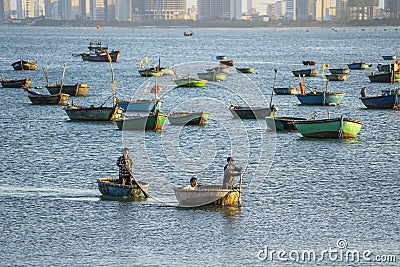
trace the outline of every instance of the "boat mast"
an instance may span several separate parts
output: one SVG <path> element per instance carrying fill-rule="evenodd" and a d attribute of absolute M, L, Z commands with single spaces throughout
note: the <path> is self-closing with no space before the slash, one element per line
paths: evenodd
<path fill-rule="evenodd" d="M 270 109 L 272 106 L 272 104 L 274 92 L 275 85 L 278 71 L 277 69 L 274 69 L 275 74 L 274 77 L 274 81 L 273 85 L 272 90 L 270 101 Z"/>
<path fill-rule="evenodd" d="M 62 90 L 64 78 L 66 67 L 66 63 L 64 63 L 63 68 L 62 76 L 60 88 L 60 95 L 62 92 Z"/>

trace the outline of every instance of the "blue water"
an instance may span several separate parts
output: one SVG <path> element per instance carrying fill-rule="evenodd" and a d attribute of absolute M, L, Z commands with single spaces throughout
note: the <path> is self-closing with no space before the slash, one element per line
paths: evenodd
<path fill-rule="evenodd" d="M 164 89 L 161 93 L 164 112 L 202 110 L 212 112 L 207 127 L 175 127 L 166 123 L 163 132 L 120 132 L 113 123 L 71 122 L 61 106 L 33 106 L 22 89 L 1 88 L 0 213 L 0 261 L 2 266 L 225 266 L 347 266 L 396 266 L 400 261 L 400 188 L 398 163 L 400 142 L 398 124 L 400 114 L 399 110 L 366 110 L 358 98 L 361 88 L 366 85 L 368 94 L 376 94 L 391 85 L 370 83 L 367 74 L 376 70 L 376 64 L 383 61 L 381 56 L 397 52 L 400 32 L 394 28 L 370 28 L 304 29 L 197 29 L 195 37 L 184 37 L 182 29 L 76 28 L 2 28 L 1 32 L 0 74 L 7 78 L 31 77 L 33 86 L 43 86 L 42 92 L 46 94 L 44 68 L 49 65 L 49 82 L 61 81 L 63 63 L 67 65 L 63 83 L 87 82 L 91 87 L 86 97 L 69 99 L 79 105 L 102 104 L 111 94 L 111 72 L 109 63 L 84 62 L 71 54 L 85 52 L 90 41 L 101 41 L 110 48 L 121 50 L 120 62 L 112 64 L 118 95 L 122 98 L 153 97 L 147 93 L 156 80 L 139 77 L 137 63 L 149 55 L 149 63 L 155 65 L 160 57 L 162 66 L 174 66 L 180 75 L 192 75 L 216 64 L 215 55 L 225 55 L 235 60 L 237 66 L 255 67 L 255 73 L 246 76 L 232 71 L 224 82 L 208 84 L 205 88 L 174 88 L 173 77 L 164 76 L 158 81 Z M 274 78 L 274 69 L 278 69 L 276 86 L 298 86 L 298 80 L 290 71 L 302 67 L 302 60 L 316 59 L 319 68 L 324 62 L 334 68 L 343 67 L 350 61 L 359 59 L 373 64 L 372 70 L 351 72 L 352 76 L 344 82 L 330 82 L 329 90 L 347 93 L 339 107 L 300 106 L 296 96 L 273 96 L 281 116 L 310 117 L 316 110 L 318 118 L 344 116 L 362 120 L 364 124 L 357 138 L 348 141 L 303 139 L 299 133 L 276 133 L 267 131 L 265 122 L 234 120 L 228 110 L 230 100 L 236 104 L 269 105 Z M 242 208 L 178 209 L 173 186 L 188 184 L 191 175 L 196 175 L 201 183 L 220 183 L 226 156 L 234 156 L 237 165 L 244 167 Z M 130 148 L 136 178 L 150 183 L 150 200 L 139 202 L 102 200 L 97 187 L 96 178 L 118 176 L 116 160 L 125 146 Z M 319 255 L 330 248 L 344 254 L 348 251 L 371 251 L 372 256 L 353 261 L 327 254 L 318 262 L 295 261 L 296 251 L 313 250 Z M 39 70 L 27 72 L 13 71 L 10 63 L 20 59 L 39 61 Z M 323 82 L 321 76 L 305 79 L 309 87 L 322 88 Z M 280 260 L 277 253 L 262 261 L 265 248 L 282 252 Z M 385 263 L 370 262 L 384 256 Z"/>

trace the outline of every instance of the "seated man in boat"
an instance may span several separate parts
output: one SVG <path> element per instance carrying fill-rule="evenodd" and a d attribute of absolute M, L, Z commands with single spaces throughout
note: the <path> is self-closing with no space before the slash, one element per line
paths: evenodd
<path fill-rule="evenodd" d="M 190 181 L 190 185 L 186 186 L 186 189 L 190 190 L 194 190 L 197 189 L 198 185 L 197 183 L 197 179 L 194 175 L 193 177 L 191 177 Z"/>
<path fill-rule="evenodd" d="M 231 189 L 233 188 L 235 183 L 234 178 L 236 176 L 240 176 L 243 172 L 243 170 L 240 166 L 240 168 L 234 165 L 234 161 L 233 157 L 228 157 L 227 160 L 228 163 L 225 165 L 224 170 L 224 176 L 222 188 L 225 189 Z"/>
<path fill-rule="evenodd" d="M 129 155 L 129 149 L 124 147 L 123 151 L 123 155 L 118 158 L 117 163 L 117 164 L 119 168 L 119 184 L 126 185 L 132 185 L 133 180 L 132 167 L 132 160 Z"/>

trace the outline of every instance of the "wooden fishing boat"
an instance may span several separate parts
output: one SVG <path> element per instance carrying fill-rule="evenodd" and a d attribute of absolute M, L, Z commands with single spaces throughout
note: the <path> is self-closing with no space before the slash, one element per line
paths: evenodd
<path fill-rule="evenodd" d="M 319 71 L 318 68 L 309 68 L 311 69 L 294 70 L 292 72 L 294 76 L 299 77 L 313 77 L 317 76 Z"/>
<path fill-rule="evenodd" d="M 97 106 L 92 105 L 90 106 L 78 106 L 73 104 L 70 106 L 66 106 L 64 109 L 71 120 L 76 121 L 112 121 L 121 118 L 124 110 L 116 106 L 111 107 Z"/>
<path fill-rule="evenodd" d="M 294 123 L 296 121 L 301 121 L 306 120 L 305 118 L 293 117 L 268 116 L 266 119 L 267 126 L 270 130 L 279 131 L 297 131 L 297 129 Z"/>
<path fill-rule="evenodd" d="M 39 105 L 65 105 L 70 95 L 66 94 L 60 93 L 52 95 L 45 95 L 35 91 L 30 90 L 26 88 L 24 89 L 28 92 L 28 97 L 32 103 L 32 104 Z"/>
<path fill-rule="evenodd" d="M 227 56 L 223 55 L 217 55 L 216 58 L 218 60 L 227 60 Z"/>
<path fill-rule="evenodd" d="M 178 87 L 204 87 L 207 83 L 208 81 L 203 79 L 191 78 L 190 77 L 188 78 L 175 79 L 174 81 Z"/>
<path fill-rule="evenodd" d="M 191 30 L 187 31 L 184 31 L 183 35 L 186 36 L 194 36 L 194 32 Z"/>
<path fill-rule="evenodd" d="M 258 107 L 240 106 L 236 106 L 232 104 L 231 105 L 229 109 L 234 117 L 234 118 L 247 119 L 265 119 L 265 117 L 269 116 L 273 113 L 272 112 L 270 107 Z"/>
<path fill-rule="evenodd" d="M 344 81 L 351 75 L 339 74 L 326 74 L 325 76 L 327 80 L 332 81 Z"/>
<path fill-rule="evenodd" d="M 189 112 L 188 113 L 182 112 L 174 112 L 169 114 L 168 119 L 171 125 L 197 125 L 202 126 L 206 125 L 206 121 L 207 121 L 209 116 L 209 112 L 203 112 Z"/>
<path fill-rule="evenodd" d="M 31 79 L 30 78 L 20 79 L 15 79 L 11 80 L 2 78 L 1 81 L 1 82 L 2 87 L 11 88 L 27 88 L 29 87 L 31 83 Z"/>
<path fill-rule="evenodd" d="M 350 62 L 347 64 L 349 69 L 356 70 L 368 69 L 368 68 L 372 67 L 372 64 L 363 62 Z"/>
<path fill-rule="evenodd" d="M 233 205 L 239 205 L 240 190 L 239 188 L 227 189 L 222 189 L 222 186 L 218 185 L 202 185 L 193 190 L 189 189 L 185 186 L 175 187 L 174 191 L 180 207 L 194 207 L 214 205 L 220 206 Z"/>
<path fill-rule="evenodd" d="M 222 72 L 207 72 L 203 73 L 197 73 L 199 79 L 210 81 L 224 81 L 226 77 L 229 74 Z"/>
<path fill-rule="evenodd" d="M 241 68 L 236 67 L 236 70 L 241 73 L 245 73 L 250 74 L 254 72 L 254 68 L 252 67 L 239 67 Z"/>
<path fill-rule="evenodd" d="M 141 77 L 150 77 L 159 76 L 163 75 L 163 70 L 166 68 L 162 67 L 158 68 L 159 67 L 150 67 L 152 68 L 147 68 L 138 70 L 139 73 Z"/>
<path fill-rule="evenodd" d="M 158 110 L 155 112 L 148 113 L 150 114 L 146 116 L 126 116 L 120 119 L 116 120 L 115 121 L 116 124 L 119 130 L 147 130 L 158 131 L 162 130 L 164 124 L 166 119 L 169 116 L 166 114 L 162 114 L 160 110 Z"/>
<path fill-rule="evenodd" d="M 304 60 L 302 61 L 303 65 L 316 65 L 317 62 L 314 60 Z"/>
<path fill-rule="evenodd" d="M 219 61 L 221 64 L 229 66 L 234 66 L 234 60 L 223 60 Z"/>
<path fill-rule="evenodd" d="M 289 86 L 290 87 L 283 87 L 273 88 L 273 92 L 278 95 L 296 95 L 298 90 L 298 88 Z"/>
<path fill-rule="evenodd" d="M 15 69 L 13 70 L 36 70 L 38 66 L 37 62 L 30 61 L 26 61 L 21 59 L 21 60 L 15 62 L 10 65 Z"/>
<path fill-rule="evenodd" d="M 372 82 L 386 83 L 399 82 L 400 80 L 400 72 L 396 72 L 390 71 L 392 72 L 381 72 L 375 73 L 377 72 L 371 72 L 368 76 L 368 77 L 371 83 Z"/>
<path fill-rule="evenodd" d="M 400 95 L 400 90 L 390 90 L 384 91 L 382 95 L 371 96 L 367 96 L 366 93 L 366 88 L 364 87 L 361 92 L 361 96 L 360 99 L 364 105 L 368 108 L 375 109 L 400 109 L 399 97 Z"/>
<path fill-rule="evenodd" d="M 89 47 L 88 45 L 89 53 L 83 53 L 77 54 L 77 56 L 81 56 L 83 60 L 83 61 L 104 62 L 108 62 L 108 56 L 110 57 L 112 62 L 117 62 L 118 58 L 120 54 L 120 51 L 116 50 L 112 50 L 111 52 L 108 51 L 108 47 L 102 46 L 101 42 L 96 43 L 94 42 L 90 42 Z"/>
<path fill-rule="evenodd" d="M 393 60 L 397 59 L 396 55 L 384 55 L 381 57 L 385 60 Z"/>
<path fill-rule="evenodd" d="M 296 95 L 298 99 L 302 105 L 339 105 L 345 95 L 345 93 L 338 93 L 323 91 L 316 91 L 315 89 L 315 91 L 303 94 L 298 94 Z"/>
<path fill-rule="evenodd" d="M 68 94 L 71 96 L 85 96 L 90 88 L 87 84 L 85 84 L 77 83 L 73 85 L 69 85 L 59 84 L 55 83 L 57 84 L 47 84 L 46 87 L 50 94 L 56 94 L 60 92 L 60 89 L 62 93 Z"/>
<path fill-rule="evenodd" d="M 389 72 L 394 69 L 394 65 L 393 63 L 391 64 L 384 64 L 378 63 L 377 68 L 379 72 L 385 72 L 383 71 Z"/>
<path fill-rule="evenodd" d="M 154 100 L 156 99 L 150 100 L 139 99 L 137 100 L 122 100 L 117 98 L 116 102 L 118 107 L 122 108 L 126 111 L 147 112 L 148 112 L 155 109 L 160 109 L 161 107 L 162 101 L 158 99 L 158 101 Z"/>
<path fill-rule="evenodd" d="M 117 178 L 99 178 L 97 181 L 99 190 L 103 196 L 112 197 L 124 197 L 135 198 L 139 199 L 142 198 L 146 198 L 147 192 L 148 192 L 149 184 L 144 182 L 140 182 L 140 187 L 137 185 L 123 185 L 118 183 L 119 179 Z M 145 195 L 142 190 L 142 188 L 146 193 Z"/>
<path fill-rule="evenodd" d="M 331 68 L 327 69 L 329 70 L 331 74 L 349 74 L 351 70 L 350 68 Z"/>
<path fill-rule="evenodd" d="M 354 138 L 359 132 L 363 124 L 361 121 L 348 118 L 339 117 L 341 118 L 326 119 L 318 120 L 314 120 L 294 121 L 295 125 L 300 133 L 305 137 L 322 138 Z"/>

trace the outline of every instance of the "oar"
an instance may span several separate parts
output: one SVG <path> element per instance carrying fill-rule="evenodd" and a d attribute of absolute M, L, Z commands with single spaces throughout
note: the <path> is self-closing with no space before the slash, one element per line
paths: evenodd
<path fill-rule="evenodd" d="M 130 174 L 131 175 L 133 180 L 137 185 L 141 191 L 142 191 L 146 198 L 150 198 L 150 195 L 146 192 L 145 192 L 141 186 L 141 185 L 134 177 L 132 172 L 130 168 L 128 168 L 128 170 Z"/>
<path fill-rule="evenodd" d="M 242 183 L 242 174 L 243 176 L 242 172 L 240 175 L 239 186 L 239 191 L 238 204 L 239 208 L 241 205 L 241 199 Z"/>

